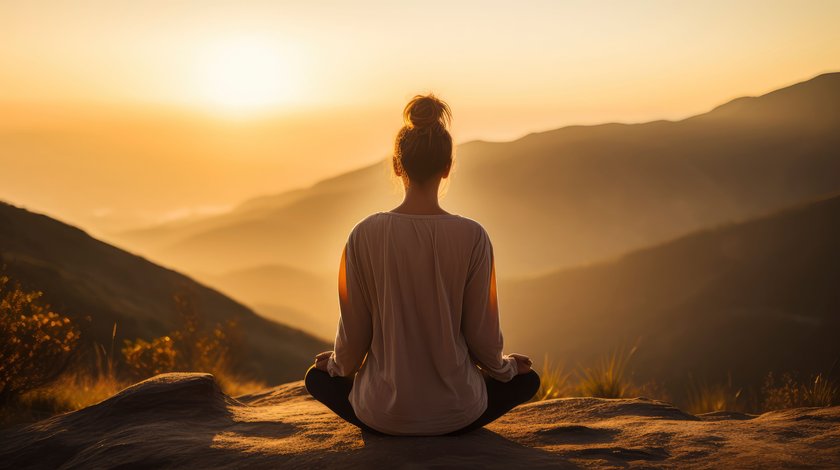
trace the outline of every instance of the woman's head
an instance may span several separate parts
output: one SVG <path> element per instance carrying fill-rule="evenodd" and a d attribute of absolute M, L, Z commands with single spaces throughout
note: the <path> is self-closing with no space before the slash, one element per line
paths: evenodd
<path fill-rule="evenodd" d="M 393 159 L 393 167 L 396 175 L 405 178 L 414 183 L 422 184 L 438 175 L 447 176 L 452 162 L 452 138 L 447 128 L 451 120 L 451 111 L 447 103 L 430 94 L 425 96 L 417 95 L 407 104 L 403 112 L 404 125 L 397 134 Z"/>

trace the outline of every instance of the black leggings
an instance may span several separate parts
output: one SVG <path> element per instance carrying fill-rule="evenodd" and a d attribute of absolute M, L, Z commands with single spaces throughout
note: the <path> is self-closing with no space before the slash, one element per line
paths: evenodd
<path fill-rule="evenodd" d="M 532 398 L 540 387 L 540 379 L 537 373 L 533 370 L 525 374 L 518 375 L 508 382 L 501 382 L 490 377 L 485 374 L 484 378 L 487 391 L 488 403 L 486 411 L 473 422 L 464 427 L 445 435 L 457 435 L 477 429 L 497 419 L 518 405 L 526 402 Z M 371 428 L 360 421 L 353 410 L 348 398 L 353 385 L 353 378 L 332 377 L 326 372 L 311 366 L 307 372 L 305 378 L 305 385 L 308 392 L 340 417 L 365 431 L 376 434 L 384 434 Z"/>

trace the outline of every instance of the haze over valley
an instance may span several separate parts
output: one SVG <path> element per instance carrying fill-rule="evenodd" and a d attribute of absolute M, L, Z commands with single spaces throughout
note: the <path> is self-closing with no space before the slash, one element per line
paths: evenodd
<path fill-rule="evenodd" d="M 532 278 L 549 272 L 613 259 L 630 251 L 657 245 L 695 231 L 752 219 L 804 202 L 810 202 L 840 189 L 840 160 L 835 149 L 840 148 L 840 113 L 840 74 L 830 73 L 756 98 L 740 98 L 697 116 L 677 122 L 661 121 L 630 125 L 574 126 L 528 136 L 508 143 L 469 142 L 458 147 L 454 173 L 443 203 L 449 211 L 479 220 L 492 235 L 500 279 Z M 357 169 L 306 188 L 250 200 L 224 214 L 123 233 L 116 240 L 167 265 L 179 267 L 261 310 L 266 315 L 288 309 L 297 312 L 293 316 L 313 322 L 294 323 L 323 337 L 332 337 L 336 318 L 335 275 L 340 250 L 352 226 L 371 212 L 393 208 L 399 201 L 399 189 L 386 162 Z M 506 292 L 502 288 L 499 301 L 507 305 Z M 292 278 L 307 279 L 305 289 Z"/>

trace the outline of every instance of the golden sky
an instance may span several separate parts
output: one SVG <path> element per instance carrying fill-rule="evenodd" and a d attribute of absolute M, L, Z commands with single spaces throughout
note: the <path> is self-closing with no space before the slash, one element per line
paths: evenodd
<path fill-rule="evenodd" d="M 417 91 L 433 89 L 457 102 L 462 113 L 492 110 L 504 121 L 507 110 L 514 115 L 552 111 L 557 122 L 649 119 L 698 112 L 728 98 L 767 90 L 837 68 L 840 55 L 840 1 L 825 1 L 579 1 L 433 1 L 411 2 L 329 1 L 295 2 L 273 1 L 29 1 L 0 1 L 0 100 L 99 102 L 180 105 L 224 112 L 254 108 L 282 111 L 303 108 L 343 106 L 386 107 Z M 545 127 L 543 116 L 531 128 Z"/>
<path fill-rule="evenodd" d="M 100 213 L 140 209 L 156 214 L 230 205 L 248 197 L 298 186 L 384 158 L 389 150 L 403 104 L 417 92 L 433 91 L 449 101 L 455 113 L 453 133 L 457 142 L 475 139 L 508 140 L 530 132 L 575 124 L 681 118 L 707 110 L 737 96 L 760 94 L 840 67 L 840 1 L 561 1 L 228 1 L 0 1 L 0 153 L 0 165 L 11 153 L 51 157 L 15 166 L 19 173 L 69 164 L 62 156 L 73 156 L 80 183 L 101 191 L 100 200 L 118 189 L 151 192 L 148 181 L 136 178 L 136 167 L 149 172 L 148 179 L 188 188 L 156 191 L 159 201 L 105 207 L 78 198 L 74 207 Z M 48 190 L 23 182 L 0 181 L 0 198 L 57 208 L 67 189 Z M 188 181 L 194 173 L 206 179 L 226 175 L 231 181 L 211 193 L 202 190 L 202 180 Z M 133 142 L 130 153 L 119 150 L 125 142 Z"/>

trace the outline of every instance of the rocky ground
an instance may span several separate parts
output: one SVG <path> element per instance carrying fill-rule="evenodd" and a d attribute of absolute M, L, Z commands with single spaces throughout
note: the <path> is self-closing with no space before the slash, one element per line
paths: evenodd
<path fill-rule="evenodd" d="M 840 468 L 840 407 L 792 409 L 755 416 L 729 413 L 694 416 L 661 402 L 644 399 L 621 399 L 571 398 L 524 404 L 484 429 L 459 437 L 386 437 L 366 434 L 346 423 L 308 396 L 301 381 L 285 384 L 266 391 L 233 399 L 223 394 L 210 374 L 164 374 L 137 384 L 96 405 L 29 425 L 0 431 L 0 468 L 299 468 L 603 468 L 643 467 L 648 468 Z"/>

